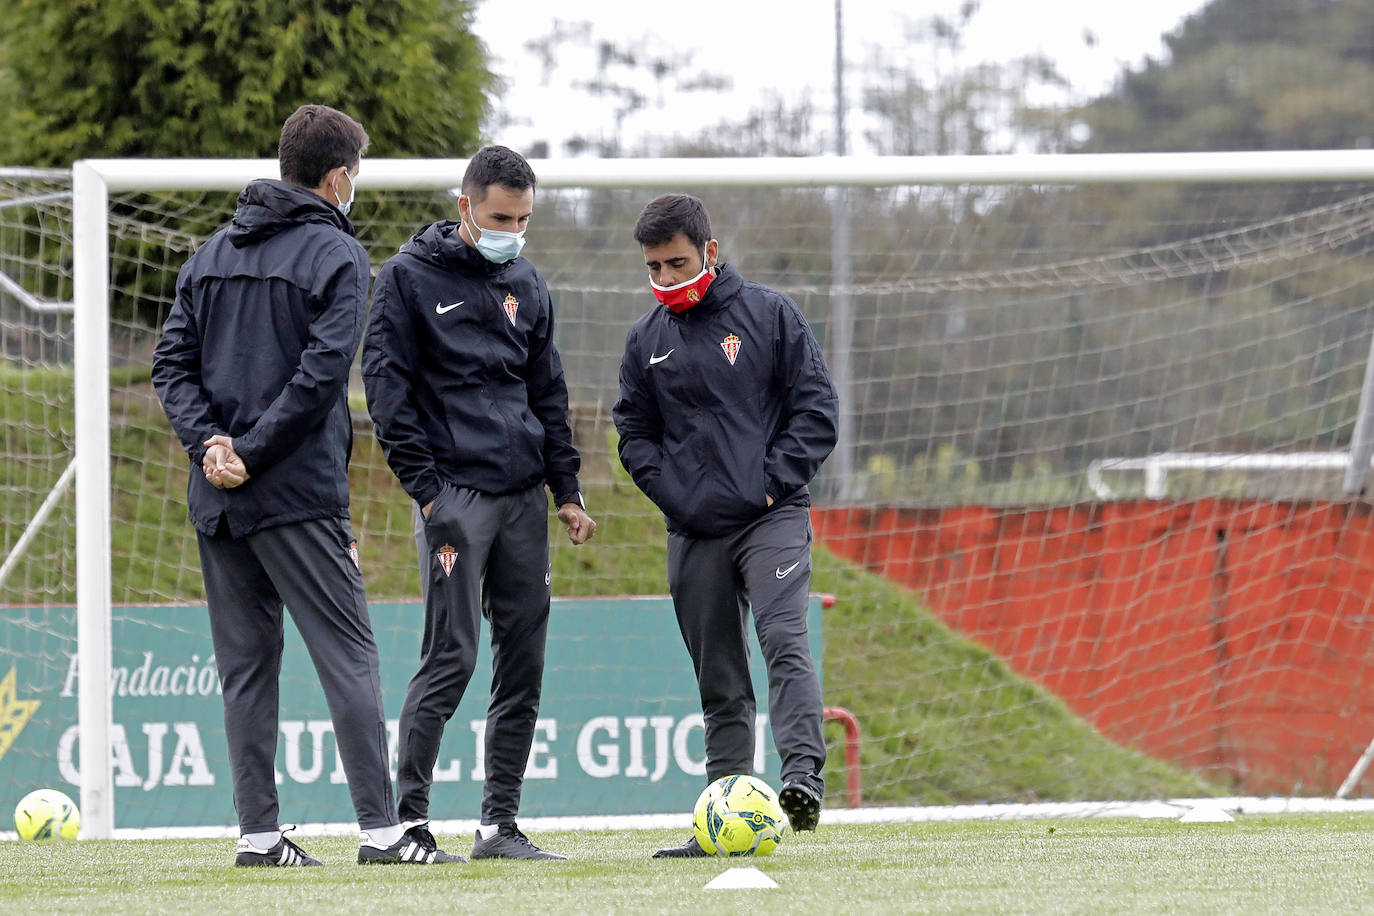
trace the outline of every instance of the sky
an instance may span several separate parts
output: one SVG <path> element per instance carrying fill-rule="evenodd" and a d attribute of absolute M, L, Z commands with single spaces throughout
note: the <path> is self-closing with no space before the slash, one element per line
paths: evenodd
<path fill-rule="evenodd" d="M 550 140 L 549 156 L 565 155 L 561 141 L 577 133 L 616 133 L 629 143 L 647 134 L 693 134 L 695 128 L 737 118 L 771 97 L 794 103 L 807 96 L 828 128 L 834 114 L 835 0 L 697 0 L 672 5 L 620 0 L 480 0 L 474 24 L 506 86 L 488 131 L 490 140 L 528 151 L 534 140 Z M 1165 54 L 1161 38 L 1206 4 L 1206 0 L 1155 0 L 1119 4 L 1110 0 L 982 0 L 966 28 L 964 47 L 958 59 L 915 47 L 909 33 L 913 21 L 937 14 L 953 16 L 964 0 L 842 0 L 847 107 L 852 111 L 858 99 L 859 66 L 876 55 L 926 76 L 982 61 L 1003 61 L 1037 52 L 1047 54 L 1070 81 L 1076 102 L 1108 90 L 1122 69 Z M 658 86 L 644 77 L 645 107 L 616 125 L 611 105 L 597 102 L 572 84 L 592 78 L 596 70 L 594 42 L 601 38 L 682 63 L 682 73 L 710 73 L 729 78 L 728 91 L 678 91 L 668 79 Z M 550 67 L 525 44 L 550 35 L 557 27 L 567 34 Z M 851 117 L 850 151 L 863 152 L 862 123 Z"/>

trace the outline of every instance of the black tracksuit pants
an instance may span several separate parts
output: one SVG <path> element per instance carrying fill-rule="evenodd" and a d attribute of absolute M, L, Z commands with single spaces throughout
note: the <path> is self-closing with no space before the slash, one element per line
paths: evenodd
<path fill-rule="evenodd" d="M 774 741 L 782 760 L 782 781 L 801 780 L 823 795 L 822 769 L 826 758 L 820 689 L 807 638 L 812 533 L 807 507 L 788 506 L 775 509 L 735 533 L 719 538 L 697 538 L 671 532 L 668 539 L 668 581 L 680 630 L 694 664 L 704 716 L 708 782 L 723 776 L 752 772 L 756 702 L 748 672 L 746 630 L 751 609 L 768 674 L 770 718 Z"/>
<path fill-rule="evenodd" d="M 485 780 L 481 814 L 483 824 L 515 821 L 540 702 L 551 596 L 548 533 L 548 500 L 543 485 L 500 497 L 467 488 L 446 486 L 435 500 L 428 519 L 417 522 L 416 535 L 425 605 L 421 666 L 409 683 L 400 719 L 397 784 L 400 816 L 407 821 L 429 817 L 429 791 L 445 725 L 455 711 L 474 672 L 483 615 L 490 621 L 494 669 L 485 735 Z"/>
<path fill-rule="evenodd" d="M 238 538 L 198 535 L 213 643 L 223 691 L 225 729 L 232 772 L 234 802 L 242 833 L 266 832 L 279 828 L 278 794 L 274 774 L 279 718 L 279 684 L 284 640 L 283 605 L 289 610 L 320 678 L 360 828 L 366 830 L 398 823 L 390 776 L 385 718 L 379 676 L 379 662 L 360 572 L 349 551 L 354 536 L 347 518 L 324 518 L 280 525 Z"/>

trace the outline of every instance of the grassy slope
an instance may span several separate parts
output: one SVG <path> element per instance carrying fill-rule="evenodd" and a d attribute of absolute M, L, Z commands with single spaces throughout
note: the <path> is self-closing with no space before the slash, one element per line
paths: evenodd
<path fill-rule="evenodd" d="M 522 913 L 678 913 L 774 909 L 812 913 L 1322 913 L 1367 911 L 1370 895 L 1369 863 L 1374 817 L 1366 815 L 1246 816 L 1234 823 L 1187 825 L 1174 821 L 1084 820 L 825 826 L 814 834 L 787 837 L 773 857 L 748 861 L 780 886 L 772 891 L 706 891 L 702 887 L 729 867 L 720 860 L 653 860 L 648 851 L 681 840 L 682 831 L 536 833 L 536 841 L 574 857 L 566 862 L 483 861 L 466 865 L 368 868 L 353 865 L 357 842 L 350 837 L 303 837 L 300 844 L 327 864 L 312 869 L 234 869 L 230 840 L 88 842 L 48 845 L 0 842 L 0 910 L 8 912 L 155 913 L 288 911 L 295 913 L 485 912 Z M 471 839 L 439 835 L 441 844 L 466 855 Z"/>
<path fill-rule="evenodd" d="M 852 709 L 861 722 L 865 802 L 883 804 L 934 803 L 958 801 L 1157 797 L 1208 794 L 1214 790 L 1202 780 L 1105 740 L 1050 693 L 1018 676 L 980 647 L 951 632 L 922 607 L 916 595 L 816 548 L 813 590 L 836 594 L 840 601 L 826 612 L 824 673 L 827 703 Z M 115 601 L 131 603 L 201 599 L 193 532 L 184 517 L 185 461 L 144 379 L 134 375 L 113 393 Z M 573 549 L 557 530 L 552 537 L 555 584 L 558 595 L 664 594 L 665 537 L 661 518 L 630 483 L 621 480 L 589 490 L 586 499 L 601 528 L 593 545 Z M 6 419 L 0 450 L 6 456 L 43 455 L 22 468 L 12 456 L 0 467 L 0 515 L 5 521 L 6 551 L 18 535 L 13 519 L 27 519 L 42 496 L 23 496 L 9 487 L 50 485 L 65 464 L 70 433 L 70 389 L 57 374 L 25 373 L 25 379 L 0 378 L 15 395 L 0 394 Z M 410 507 L 368 434 L 357 437 L 352 471 L 354 528 L 358 531 L 369 595 L 376 601 L 416 594 Z M 72 602 L 71 501 L 68 497 L 11 583 L 0 592 L 0 603 Z M 835 767 L 843 760 L 839 728 L 832 725 L 831 790 L 844 784 Z"/>

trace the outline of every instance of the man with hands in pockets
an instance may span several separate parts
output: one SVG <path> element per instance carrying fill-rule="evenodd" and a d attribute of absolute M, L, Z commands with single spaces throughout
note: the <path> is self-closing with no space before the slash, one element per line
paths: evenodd
<path fill-rule="evenodd" d="M 837 396 L 819 346 L 796 304 L 781 293 L 744 279 L 734 266 L 721 261 L 705 206 L 690 194 L 668 194 L 652 200 L 633 227 L 658 305 L 638 319 L 627 334 L 613 416 L 619 435 L 619 457 L 641 490 L 664 512 L 668 530 L 667 578 L 680 631 L 693 662 L 704 715 L 707 781 L 751 771 L 756 703 L 748 673 L 746 627 L 752 613 L 768 673 L 770 718 L 784 782 L 778 799 L 795 831 L 815 829 L 824 789 L 823 705 L 807 638 L 812 533 L 808 485 L 837 440 Z M 699 857 L 707 855 L 693 836 L 682 845 L 657 851 L 655 858 Z"/>

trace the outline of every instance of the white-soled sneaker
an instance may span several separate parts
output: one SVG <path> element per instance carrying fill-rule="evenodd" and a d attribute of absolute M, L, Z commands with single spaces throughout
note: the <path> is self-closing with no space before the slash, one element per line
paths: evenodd
<path fill-rule="evenodd" d="M 359 845 L 358 864 L 420 864 L 424 865 L 458 863 L 465 863 L 463 857 L 438 849 L 436 841 L 427 826 L 415 826 L 408 829 L 397 842 L 388 847 L 380 847 L 365 843 Z"/>
<path fill-rule="evenodd" d="M 259 850 L 254 847 L 244 838 L 240 838 L 237 844 L 235 866 L 256 867 L 322 866 L 323 862 L 311 856 L 283 835 L 276 844 L 267 850 Z M 292 828 L 288 827 L 283 830 L 283 834 Z"/>

